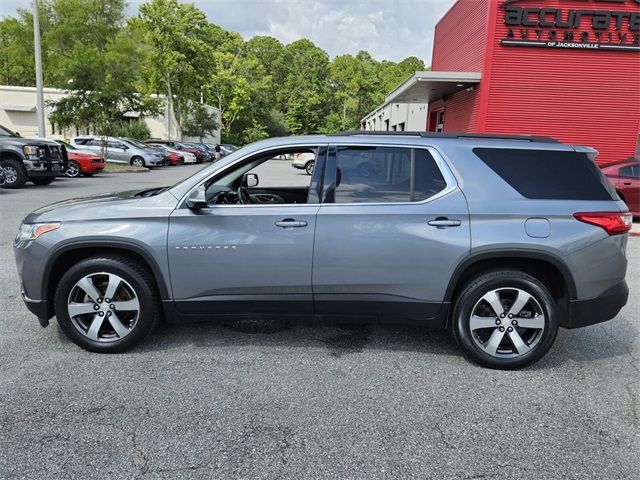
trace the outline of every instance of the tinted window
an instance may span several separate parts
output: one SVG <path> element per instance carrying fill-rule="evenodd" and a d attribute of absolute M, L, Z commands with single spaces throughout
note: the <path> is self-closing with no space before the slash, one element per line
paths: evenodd
<path fill-rule="evenodd" d="M 474 153 L 497 174 L 523 196 L 532 199 L 573 200 L 611 200 L 618 197 L 610 184 L 595 163 L 585 153 L 542 150 L 475 148 Z"/>
<path fill-rule="evenodd" d="M 427 150 L 404 148 L 382 147 L 339 147 L 336 154 L 337 174 L 338 178 L 334 202 L 339 203 L 378 203 L 422 201 L 445 189 L 446 183 L 432 156 Z M 414 171 L 414 182 L 412 182 L 412 171 Z M 411 164 L 415 159 L 415 167 Z"/>
<path fill-rule="evenodd" d="M 640 165 L 631 165 L 626 167 L 620 168 L 619 173 L 620 176 L 631 177 L 640 178 Z"/>

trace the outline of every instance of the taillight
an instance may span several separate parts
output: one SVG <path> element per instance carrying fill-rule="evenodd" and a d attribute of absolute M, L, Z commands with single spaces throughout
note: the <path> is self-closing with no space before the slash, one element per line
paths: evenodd
<path fill-rule="evenodd" d="M 633 217 L 631 213 L 607 212 L 599 212 L 595 213 L 575 213 L 574 216 L 577 220 L 603 228 L 609 235 L 615 235 L 627 233 L 631 230 Z"/>

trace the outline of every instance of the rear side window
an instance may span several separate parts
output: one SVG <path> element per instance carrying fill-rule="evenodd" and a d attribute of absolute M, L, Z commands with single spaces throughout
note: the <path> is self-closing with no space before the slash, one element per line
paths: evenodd
<path fill-rule="evenodd" d="M 584 153 L 560 151 L 514 149 L 476 148 L 474 152 L 483 162 L 524 197 L 532 199 L 567 200 L 591 200 L 596 201 L 617 199 L 617 194 L 604 175 L 592 160 Z"/>
<path fill-rule="evenodd" d="M 620 168 L 619 173 L 620 176 L 629 177 L 640 178 L 640 164 L 636 165 L 631 165 L 626 167 Z"/>
<path fill-rule="evenodd" d="M 386 147 L 370 147 L 354 146 L 352 147 L 338 147 L 336 154 L 336 176 L 335 203 L 372 203 L 417 202 L 428 199 L 446 188 L 446 183 L 434 159 L 427 150 L 421 149 Z"/>

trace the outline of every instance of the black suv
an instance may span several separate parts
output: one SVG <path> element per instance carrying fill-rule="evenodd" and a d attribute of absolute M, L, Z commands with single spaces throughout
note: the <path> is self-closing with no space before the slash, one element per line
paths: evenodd
<path fill-rule="evenodd" d="M 0 126 L 0 165 L 4 173 L 5 180 L 4 188 L 21 188 L 28 180 L 37 185 L 47 185 L 53 182 L 58 174 L 67 170 L 68 160 L 66 150 L 63 146 L 55 142 L 43 139 L 32 139 L 24 138 L 4 127 Z"/>

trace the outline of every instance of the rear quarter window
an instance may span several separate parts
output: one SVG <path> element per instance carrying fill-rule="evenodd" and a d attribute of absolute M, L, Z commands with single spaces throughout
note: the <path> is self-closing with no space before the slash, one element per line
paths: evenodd
<path fill-rule="evenodd" d="M 584 153 L 576 152 L 522 149 L 475 148 L 473 152 L 500 177 L 523 196 L 530 199 L 610 201 L 619 199 L 610 183 L 594 162 Z"/>

